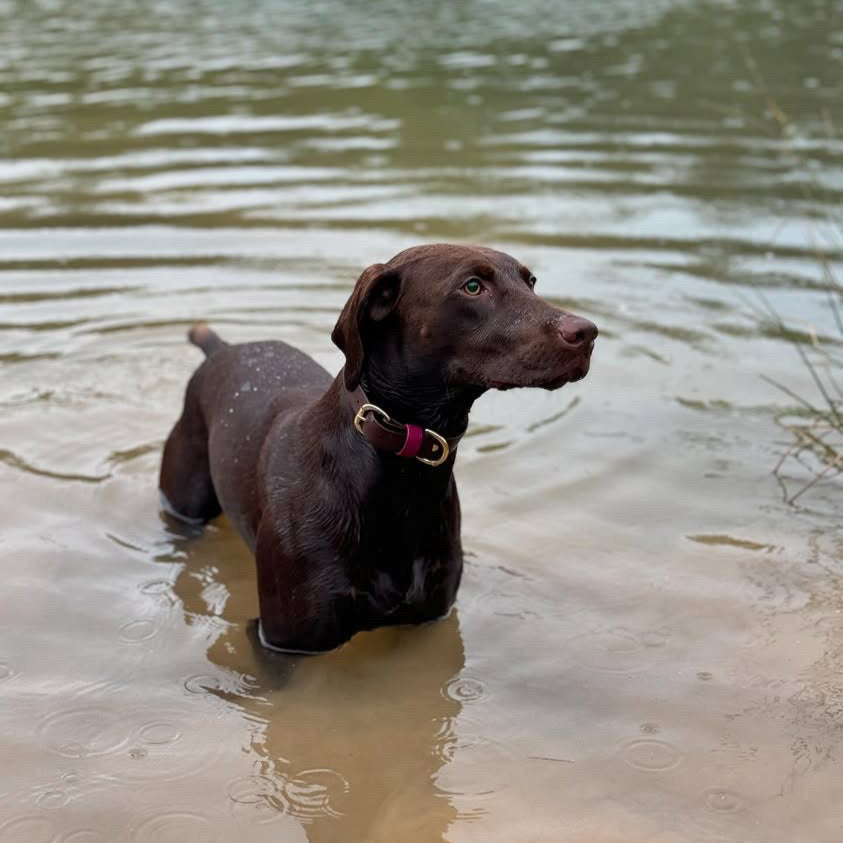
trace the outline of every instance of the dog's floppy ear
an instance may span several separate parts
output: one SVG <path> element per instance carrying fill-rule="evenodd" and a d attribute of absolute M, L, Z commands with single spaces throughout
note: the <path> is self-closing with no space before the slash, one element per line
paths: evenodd
<path fill-rule="evenodd" d="M 364 359 L 364 341 L 368 328 L 373 324 L 386 318 L 393 310 L 400 292 L 400 276 L 397 270 L 382 264 L 375 264 L 365 269 L 358 279 L 355 286 L 338 319 L 331 336 L 332 340 L 345 354 L 344 378 L 346 387 L 350 392 L 359 385 Z"/>

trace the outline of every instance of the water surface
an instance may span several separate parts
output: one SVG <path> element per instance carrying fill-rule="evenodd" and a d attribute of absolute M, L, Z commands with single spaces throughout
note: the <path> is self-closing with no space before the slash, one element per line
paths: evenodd
<path fill-rule="evenodd" d="M 19 843 L 295 841 L 489 841 L 837 843 L 843 836 L 840 798 L 843 710 L 843 552 L 839 485 L 819 485 L 794 508 L 785 504 L 772 470 L 788 437 L 775 420 L 789 400 L 758 377 L 765 373 L 810 396 L 814 387 L 793 348 L 761 306 L 759 293 L 799 330 L 834 336 L 819 249 L 841 277 L 839 211 L 843 185 L 841 7 L 835 2 L 614 2 L 314 3 L 5 1 L 0 4 L 0 785 L 0 841 Z M 541 293 L 594 319 L 602 329 L 589 378 L 555 393 L 520 391 L 487 395 L 478 403 L 457 464 L 469 563 L 455 612 L 436 626 L 365 633 L 332 655 L 290 662 L 253 649 L 248 622 L 257 615 L 253 561 L 224 518 L 199 533 L 177 528 L 159 515 L 156 480 L 160 450 L 199 354 L 183 340 L 189 323 L 204 317 L 232 342 L 281 337 L 336 371 L 342 363 L 329 332 L 360 269 L 417 242 L 479 242 L 509 251 L 536 271 Z"/>

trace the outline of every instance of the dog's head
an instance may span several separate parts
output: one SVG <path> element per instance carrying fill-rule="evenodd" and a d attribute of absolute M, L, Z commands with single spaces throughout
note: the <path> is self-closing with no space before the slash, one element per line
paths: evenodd
<path fill-rule="evenodd" d="M 362 272 L 331 336 L 346 358 L 344 374 L 347 389 L 355 389 L 368 365 L 396 372 L 404 379 L 428 383 L 439 381 L 445 388 L 506 389 L 516 387 L 539 387 L 553 389 L 586 376 L 597 331 L 595 324 L 543 301 L 534 291 L 536 279 L 529 269 L 507 254 L 483 247 L 436 244 L 405 249 L 385 264 L 375 264 Z"/>

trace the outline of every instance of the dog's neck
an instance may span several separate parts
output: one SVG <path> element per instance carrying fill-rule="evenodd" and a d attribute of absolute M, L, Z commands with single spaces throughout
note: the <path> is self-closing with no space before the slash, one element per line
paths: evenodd
<path fill-rule="evenodd" d="M 467 387 L 449 387 L 439 378 L 427 378 L 422 375 L 397 374 L 393 371 L 387 376 L 374 360 L 365 367 L 361 377 L 361 386 L 369 402 L 380 407 L 393 418 L 403 423 L 428 428 L 445 437 L 459 436 L 465 432 L 471 407 L 484 389 Z"/>

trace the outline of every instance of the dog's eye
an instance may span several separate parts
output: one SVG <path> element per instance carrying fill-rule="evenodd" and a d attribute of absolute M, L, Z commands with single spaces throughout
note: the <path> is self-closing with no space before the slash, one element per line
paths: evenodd
<path fill-rule="evenodd" d="M 484 288 L 481 282 L 476 278 L 471 278 L 464 284 L 462 289 L 469 295 L 476 296 L 480 294 Z"/>
<path fill-rule="evenodd" d="M 531 275 L 527 282 L 531 289 L 535 287 L 537 280 L 535 276 Z"/>

